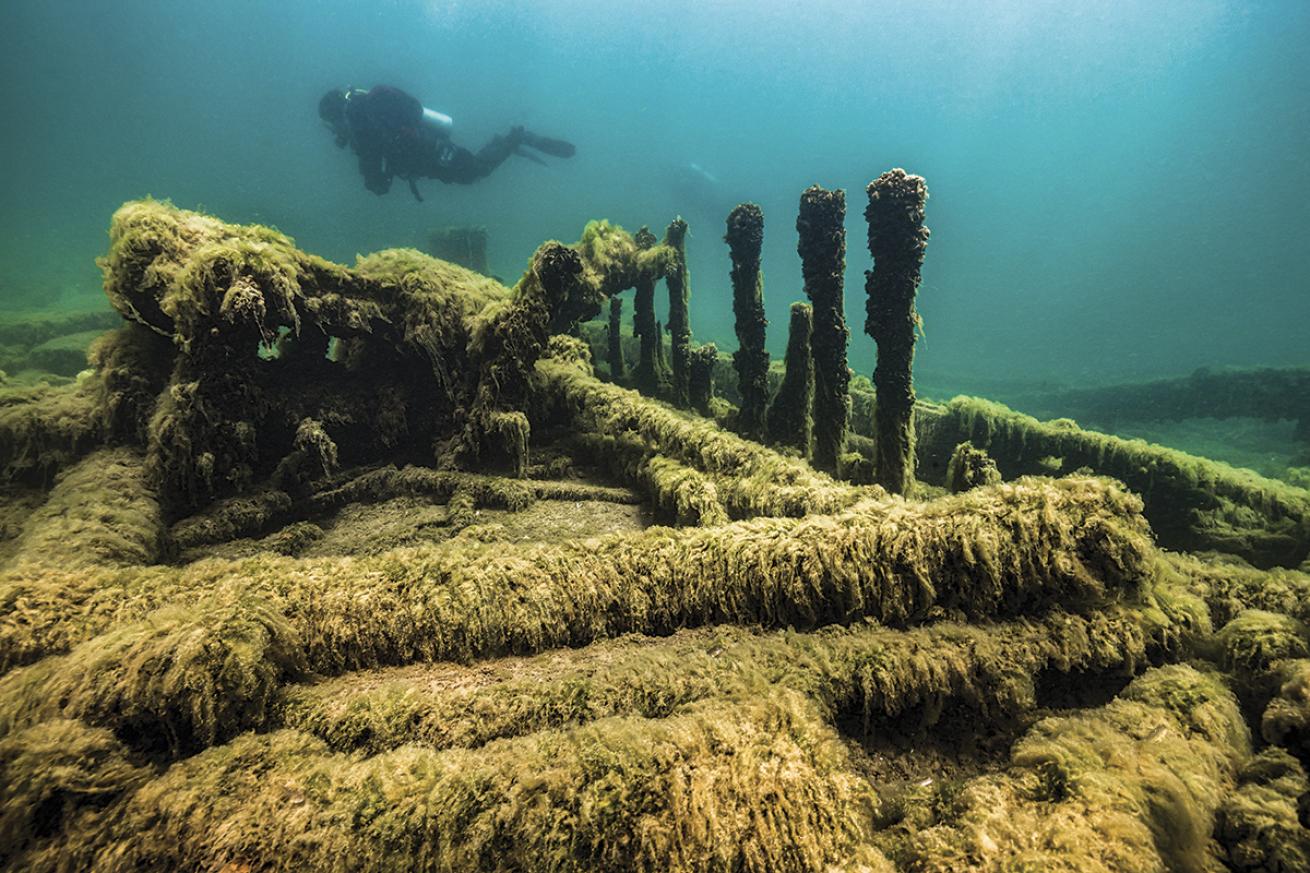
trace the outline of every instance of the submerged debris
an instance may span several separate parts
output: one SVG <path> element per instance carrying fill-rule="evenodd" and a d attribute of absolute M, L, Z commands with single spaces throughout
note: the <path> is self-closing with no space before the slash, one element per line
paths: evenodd
<path fill-rule="evenodd" d="M 548 870 L 752 871 L 1129 870 L 1304 869 L 1310 677 L 1309 493 L 1179 452 L 1029 418 L 976 398 L 939 405 L 913 401 L 905 344 L 898 348 L 909 401 L 880 404 L 868 379 L 849 380 L 842 298 L 844 195 L 810 188 L 797 222 L 809 304 L 794 304 L 785 366 L 768 367 L 759 302 L 757 215 L 739 206 L 733 260 L 741 348 L 733 358 L 691 337 L 683 223 L 671 223 L 665 242 L 593 221 L 575 244 L 544 243 L 514 288 L 409 249 L 380 252 L 345 268 L 299 251 L 288 237 L 144 200 L 117 212 L 104 265 L 107 293 L 123 322 L 90 345 L 91 370 L 71 385 L 0 389 L 0 865 L 17 869 L 338 869 Z M 912 296 L 918 265 L 878 250 L 873 283 L 887 263 Z M 886 452 L 904 462 L 892 493 L 871 481 Z M 665 279 L 672 307 L 667 341 L 655 320 L 654 291 Z M 622 336 L 620 293 L 633 288 L 635 339 Z M 608 306 L 608 325 L 577 329 Z"/>

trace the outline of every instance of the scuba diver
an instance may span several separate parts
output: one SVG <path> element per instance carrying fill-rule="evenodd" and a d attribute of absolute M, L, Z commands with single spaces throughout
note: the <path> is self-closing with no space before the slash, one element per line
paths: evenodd
<path fill-rule="evenodd" d="M 453 122 L 449 116 L 424 107 L 418 99 L 397 88 L 381 84 L 367 91 L 355 88 L 329 90 L 319 101 L 319 115 L 333 133 L 338 147 L 350 146 L 358 158 L 358 166 L 368 190 L 380 195 L 387 193 L 394 177 L 406 180 L 416 200 L 423 201 L 415 181 L 420 178 L 437 179 L 447 183 L 470 184 L 492 172 L 512 154 L 545 164 L 525 148 L 562 158 L 572 157 L 576 148 L 569 142 L 537 135 L 518 126 L 506 133 L 495 137 L 475 153 L 454 144 L 451 138 Z"/>

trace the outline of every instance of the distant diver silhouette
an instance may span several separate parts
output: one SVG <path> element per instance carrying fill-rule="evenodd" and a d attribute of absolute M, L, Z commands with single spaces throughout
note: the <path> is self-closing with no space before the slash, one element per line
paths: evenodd
<path fill-rule="evenodd" d="M 393 177 L 406 180 L 414 197 L 422 202 L 415 180 L 426 177 L 449 183 L 470 184 L 488 175 L 513 154 L 544 164 L 540 158 L 525 148 L 562 158 L 572 157 L 576 151 L 573 143 L 541 136 L 517 126 L 495 137 L 475 153 L 455 144 L 450 137 L 454 121 L 447 115 L 424 107 L 418 99 L 395 87 L 380 84 L 367 91 L 358 88 L 332 89 L 319 100 L 319 115 L 333 133 L 338 148 L 349 146 L 358 158 L 358 167 L 367 189 L 381 196 L 389 191 Z"/>

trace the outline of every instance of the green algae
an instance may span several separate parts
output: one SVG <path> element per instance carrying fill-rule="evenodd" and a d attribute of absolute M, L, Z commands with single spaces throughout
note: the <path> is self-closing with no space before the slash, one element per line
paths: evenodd
<path fill-rule="evenodd" d="M 1298 822 L 1297 802 L 1310 788 L 1303 766 L 1283 750 L 1270 748 L 1256 756 L 1241 769 L 1237 789 L 1225 798 L 1220 809 L 1216 832 L 1227 853 L 1229 869 L 1268 871 L 1272 873 L 1292 873 L 1310 868 L 1310 831 Z"/>
<path fill-rule="evenodd" d="M 1236 769 L 1249 750 L 1249 738 L 1232 695 L 1218 678 L 1181 665 L 1147 672 L 1106 707 L 1039 722 L 1015 747 L 1006 770 L 969 782 L 945 805 L 943 819 L 904 824 L 884 848 L 902 870 L 939 870 L 1202 871 L 1222 869 L 1211 834 L 1220 796 L 1235 783 Z"/>
<path fill-rule="evenodd" d="M 919 466 L 921 475 L 930 479 L 932 470 L 944 471 L 954 447 L 966 441 L 990 454 L 1005 478 L 1031 474 L 1049 475 L 1085 469 L 1121 480 L 1144 499 L 1146 513 L 1161 543 L 1171 548 L 1192 551 L 1216 550 L 1241 557 L 1263 568 L 1298 566 L 1310 550 L 1310 492 L 1222 464 L 1137 440 L 1127 440 L 1081 429 L 1069 421 L 1042 422 L 986 400 L 960 397 L 941 408 L 920 404 L 917 416 L 920 435 Z M 1057 460 L 1053 470 L 1046 459 Z"/>
<path fill-rule="evenodd" d="M 960 443 L 952 453 L 947 468 L 945 485 L 949 492 L 958 493 L 976 487 L 992 484 L 1001 481 L 1001 475 L 995 463 L 985 451 L 974 448 L 970 443 Z"/>
<path fill-rule="evenodd" d="M 1284 661 L 1275 668 L 1275 677 L 1281 681 L 1276 694 L 1260 716 L 1260 732 L 1266 741 L 1284 747 L 1297 756 L 1302 763 L 1310 761 L 1310 659 L 1300 658 Z"/>
<path fill-rule="evenodd" d="M 573 431 L 609 439 L 593 442 L 600 451 L 617 452 L 627 445 L 638 451 L 658 451 L 706 473 L 727 478 L 726 486 L 719 489 L 732 518 L 745 518 L 760 515 L 802 515 L 809 512 L 830 512 L 849 505 L 864 497 L 876 497 L 882 492 L 857 489 L 837 482 L 797 458 L 788 457 L 729 432 L 700 417 L 689 415 L 646 400 L 633 392 L 599 382 L 584 369 L 548 360 L 539 363 L 535 377 L 545 400 L 543 412 L 549 420 L 566 422 Z M 614 458 L 613 468 L 623 469 L 622 459 Z"/>
<path fill-rule="evenodd" d="M 111 869 L 209 866 L 229 861 L 263 869 L 328 868 L 345 856 L 355 869 L 519 869 L 734 870 L 818 869 L 856 857 L 890 870 L 863 841 L 876 794 L 845 769 L 846 753 L 834 732 L 794 695 L 774 694 L 748 703 L 706 702 L 664 720 L 617 718 L 563 732 L 544 732 L 471 751 L 406 748 L 365 759 L 334 755 L 318 740 L 294 731 L 245 736 L 181 764 L 108 809 L 102 828 L 85 830 L 83 839 L 48 848 L 44 858 Z"/>
<path fill-rule="evenodd" d="M 1080 674 L 1128 677 L 1169 650 L 1173 638 L 1183 632 L 1190 618 L 1182 613 L 1162 616 L 1148 607 L 1123 606 L 1079 616 L 1061 611 L 984 628 L 948 622 L 900 632 L 866 623 L 802 633 L 722 626 L 680 631 L 668 639 L 628 636 L 586 647 L 469 666 L 437 664 L 355 673 L 290 690 L 281 723 L 322 736 L 336 750 L 366 749 L 370 754 L 415 742 L 437 748 L 476 747 L 496 739 L 618 715 L 660 718 L 691 702 L 714 697 L 745 698 L 778 684 L 814 699 L 835 722 L 857 726 L 863 738 L 876 738 L 893 728 L 916 739 L 931 735 L 943 710 L 952 704 L 969 710 L 977 725 L 1010 722 L 1038 707 L 1038 677 Z"/>
<path fill-rule="evenodd" d="M 46 483 L 60 470 L 97 446 L 103 438 L 103 424 L 98 402 L 100 387 L 91 380 L 83 380 L 71 385 L 13 389 L 0 387 L 0 482 Z"/>
<path fill-rule="evenodd" d="M 201 708 L 263 713 L 270 681 L 303 663 L 320 674 L 420 660 L 463 660 L 580 644 L 633 631 L 654 633 L 724 621 L 805 627 L 870 618 L 898 626 L 923 622 L 938 608 L 976 617 L 1022 613 L 1055 601 L 1068 606 L 1138 589 L 1150 577 L 1143 529 L 1119 520 L 1127 498 L 1093 479 L 1052 488 L 1034 483 L 979 490 L 912 514 L 899 511 L 794 520 L 764 519 L 674 533 L 663 528 L 575 544 L 525 544 L 509 554 L 495 544 L 461 542 L 390 552 L 373 557 L 300 560 L 263 556 L 236 562 L 205 562 L 170 574 L 146 570 L 136 582 L 114 575 L 49 573 L 25 586 L 41 598 L 38 614 L 27 613 L 6 635 L 8 664 L 33 647 L 33 638 L 73 645 L 68 654 L 14 670 L 0 680 L 0 723 L 14 727 L 65 706 L 125 724 L 115 713 L 129 712 L 183 743 L 194 733 L 193 716 L 160 700 L 154 681 L 121 672 L 124 664 L 151 662 L 175 646 L 184 646 L 213 680 L 188 680 Z M 223 634 L 242 627 L 241 657 L 229 659 Z M 209 652 L 191 646 L 212 636 Z M 221 729 L 206 716 L 205 735 Z M 949 586 L 940 576 L 946 566 L 954 572 Z"/>
<path fill-rule="evenodd" d="M 1217 631 L 1215 641 L 1219 650 L 1219 663 L 1234 676 L 1240 697 L 1251 703 L 1257 712 L 1261 711 L 1283 683 L 1286 662 L 1310 657 L 1310 630 L 1300 621 L 1283 614 L 1250 609 L 1240 613 Z"/>
<path fill-rule="evenodd" d="M 299 251 L 287 236 L 145 202 L 124 207 L 105 264 L 109 294 L 130 324 L 93 344 L 90 373 L 71 389 L 24 389 L 0 399 L 0 427 L 14 436 L 8 479 L 49 487 L 8 542 L 0 575 L 0 824 L 5 864 L 34 869 L 193 867 L 212 869 L 359 869 L 1124 870 L 1298 869 L 1295 821 L 1307 732 L 1307 574 L 1240 563 L 1301 563 L 1306 540 L 1299 491 L 1170 451 L 1084 432 L 1068 420 L 1044 424 L 977 401 L 917 405 L 922 483 L 905 499 L 815 471 L 799 444 L 782 454 L 722 428 L 703 413 L 740 426 L 728 356 L 674 337 L 666 352 L 687 378 L 687 398 L 669 380 L 651 296 L 660 277 L 680 296 L 678 247 L 598 221 L 574 245 L 544 244 L 514 289 L 410 250 L 390 250 L 342 268 Z M 595 378 L 586 341 L 557 334 L 635 286 L 645 388 L 702 412 L 698 416 Z M 856 482 L 873 481 L 877 406 L 867 379 L 843 389 L 853 433 L 831 471 Z M 616 506 L 636 498 L 677 526 L 578 539 L 570 534 L 570 501 Z M 911 779 L 919 748 L 969 747 L 1021 735 L 1006 761 L 984 757 L 925 787 Z M 824 287 L 836 232 L 816 213 L 801 239 L 812 244 L 807 276 Z M 369 508 L 401 525 L 441 527 L 439 543 L 380 538 Z M 778 393 L 822 355 L 789 350 L 789 364 L 765 375 Z M 592 461 L 627 487 L 525 477 L 566 474 Z M 506 543 L 511 518 L 542 510 L 532 542 Z M 1020 478 L 1087 468 L 1123 479 L 1129 487 L 1091 477 Z M 1164 546 L 1222 549 L 1228 557 L 1164 554 Z M 1247 763 L 1252 726 L 1274 747 Z M 698 367 L 725 390 L 691 390 Z M 1215 668 L 1157 664 L 1211 657 Z M 961 494 L 930 499 L 949 478 Z"/>
<path fill-rule="evenodd" d="M 87 727 L 77 720 L 52 720 L 0 739 L 0 772 L 6 773 L 6 791 L 0 803 L 0 864 L 15 865 L 29 846 L 62 831 L 74 831 L 96 817 L 102 807 L 148 781 L 152 771 L 131 761 L 123 748 L 108 730 Z"/>

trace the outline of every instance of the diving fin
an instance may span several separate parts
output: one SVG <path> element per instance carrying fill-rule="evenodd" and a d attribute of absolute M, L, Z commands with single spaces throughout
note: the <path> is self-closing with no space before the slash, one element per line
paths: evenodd
<path fill-rule="evenodd" d="M 546 154 L 561 158 L 572 158 L 576 152 L 576 148 L 572 143 L 562 140 L 542 136 L 528 131 L 524 131 L 522 140 L 523 144 Z"/>
<path fill-rule="evenodd" d="M 515 155 L 528 159 L 543 166 L 547 166 L 546 162 L 536 155 L 524 150 L 523 146 L 517 146 L 514 151 Z"/>

